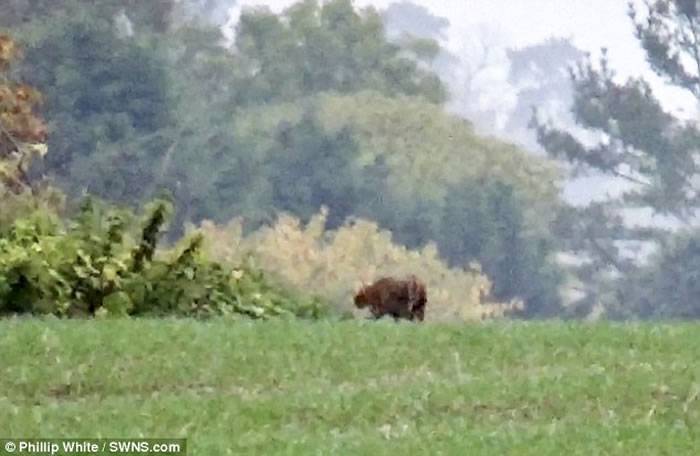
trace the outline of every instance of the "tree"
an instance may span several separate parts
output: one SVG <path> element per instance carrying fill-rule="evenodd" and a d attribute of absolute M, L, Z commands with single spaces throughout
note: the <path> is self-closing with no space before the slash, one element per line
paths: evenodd
<path fill-rule="evenodd" d="M 686 122 L 667 112 L 642 77 L 620 82 L 609 64 L 605 50 L 597 67 L 590 61 L 579 64 L 571 73 L 575 93 L 573 110 L 577 123 L 592 133 L 589 137 L 598 138 L 594 144 L 582 140 L 573 133 L 541 119 L 535 123 L 539 141 L 552 157 L 564 160 L 576 168 L 591 169 L 628 182 L 628 190 L 619 197 L 572 212 L 562 219 L 561 229 L 568 246 L 573 251 L 584 253 L 589 261 L 578 266 L 589 276 L 582 276 L 582 282 L 595 278 L 594 286 L 587 289 L 584 301 L 589 305 L 601 303 L 609 308 L 611 315 L 626 316 L 640 308 L 635 287 L 646 287 L 650 282 L 631 282 L 630 278 L 647 276 L 639 266 L 643 258 L 628 247 L 654 246 L 662 251 L 672 244 L 667 238 L 672 235 L 656 226 L 629 226 L 624 215 L 631 210 L 645 209 L 654 214 L 668 217 L 677 226 L 695 227 L 697 223 L 696 216 L 700 203 L 700 194 L 698 189 L 700 132 L 694 122 Z M 636 35 L 653 70 L 667 82 L 683 89 L 692 97 L 700 98 L 700 18 L 694 2 L 675 0 L 647 1 L 641 8 L 630 2 L 630 16 L 636 28 Z"/>
<path fill-rule="evenodd" d="M 43 156 L 46 150 L 45 145 L 47 137 L 47 130 L 44 122 L 37 113 L 37 107 L 42 98 L 37 90 L 30 86 L 16 81 L 11 78 L 10 69 L 14 61 L 18 58 L 19 50 L 13 39 L 7 35 L 0 34 L 0 194 L 9 191 L 15 194 L 19 194 L 34 188 L 27 173 L 32 160 L 37 155 Z"/>
<path fill-rule="evenodd" d="M 390 96 L 403 95 L 422 96 L 436 104 L 445 101 L 446 93 L 438 77 L 429 71 L 421 69 L 415 60 L 402 55 L 400 47 L 387 41 L 380 15 L 372 8 L 357 12 L 349 0 L 333 0 L 320 4 L 315 0 L 304 0 L 290 7 L 279 16 L 262 9 L 244 11 L 237 28 L 235 46 L 242 62 L 249 70 L 248 77 L 241 81 L 245 88 L 240 94 L 246 97 L 240 101 L 245 104 L 276 101 L 286 101 L 318 92 L 331 91 L 350 93 L 365 89 L 375 90 Z"/>
<path fill-rule="evenodd" d="M 170 121 L 170 99 L 165 59 L 157 48 L 134 37 L 120 37 L 111 20 L 100 17 L 97 10 L 86 8 L 76 17 L 64 17 L 34 24 L 30 34 L 31 46 L 27 46 L 23 75 L 27 81 L 44 91 L 46 100 L 44 113 L 52 122 L 52 128 L 61 133 L 50 135 L 49 146 L 51 153 L 44 162 L 44 170 L 57 180 L 59 185 L 73 194 L 86 190 L 99 196 L 124 201 L 140 200 L 148 195 L 153 179 L 150 154 L 158 154 L 166 147 L 160 134 Z"/>
<path fill-rule="evenodd" d="M 555 261 L 556 243 L 550 233 L 533 233 L 525 219 L 523 208 L 527 203 L 510 184 L 503 180 L 479 180 L 464 182 L 451 188 L 446 199 L 439 231 L 432 234 L 440 249 L 441 255 L 454 265 L 464 264 L 466 260 L 478 261 L 486 275 L 494 280 L 493 295 L 498 300 L 520 299 L 527 304 L 519 314 L 524 317 L 537 318 L 563 315 L 562 301 L 559 291 L 564 277 Z"/>

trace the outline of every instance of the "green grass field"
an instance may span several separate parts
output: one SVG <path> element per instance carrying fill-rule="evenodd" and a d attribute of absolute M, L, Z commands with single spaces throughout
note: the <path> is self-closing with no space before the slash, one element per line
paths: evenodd
<path fill-rule="evenodd" d="M 77 321 L 23 319 L 0 321 L 0 437 L 188 437 L 189 455 L 255 454 L 461 455 L 470 454 L 584 454 L 698 454 L 700 450 L 700 325 L 634 325 L 537 323 L 497 323 L 463 326 L 396 324 L 392 322 L 351 322 L 333 323 L 267 322 L 249 323 L 139 320 Z"/>

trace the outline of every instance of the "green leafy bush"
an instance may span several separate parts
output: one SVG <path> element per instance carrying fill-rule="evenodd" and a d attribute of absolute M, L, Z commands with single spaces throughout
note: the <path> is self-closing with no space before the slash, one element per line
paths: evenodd
<path fill-rule="evenodd" d="M 17 194 L 0 187 L 0 237 L 7 235 L 12 228 L 15 221 L 26 216 L 28 214 L 37 211 L 43 211 L 55 213 L 62 213 L 66 206 L 65 195 L 59 190 L 50 186 L 43 185 L 31 191 L 29 189 Z"/>
<path fill-rule="evenodd" d="M 149 205 L 140 224 L 132 212 L 99 204 L 88 199 L 73 220 L 64 223 L 49 211 L 37 211 L 29 216 L 16 220 L 5 234 L 0 234 L 0 313 L 54 314 L 60 316 L 84 316 L 171 315 L 205 317 L 215 315 L 246 316 L 253 318 L 267 318 L 277 316 L 317 318 L 323 315 L 325 308 L 319 300 L 295 295 L 272 283 L 247 260 L 237 267 L 227 267 L 206 258 L 202 252 L 203 235 L 195 232 L 168 249 L 157 249 L 157 242 L 171 213 L 171 206 L 166 201 L 157 201 Z"/>

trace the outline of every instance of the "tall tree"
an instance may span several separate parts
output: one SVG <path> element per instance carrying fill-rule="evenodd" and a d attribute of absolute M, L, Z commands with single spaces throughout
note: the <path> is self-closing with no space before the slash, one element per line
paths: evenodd
<path fill-rule="evenodd" d="M 636 313 L 642 307 L 633 288 L 648 286 L 650 281 L 630 282 L 631 278 L 642 276 L 639 265 L 643 257 L 634 254 L 633 248 L 656 247 L 663 251 L 669 245 L 667 232 L 653 226 L 632 226 L 625 221 L 625 214 L 634 209 L 645 209 L 654 214 L 668 217 L 674 223 L 692 230 L 697 226 L 696 214 L 700 206 L 700 190 L 697 185 L 700 174 L 700 132 L 695 124 L 676 117 L 666 110 L 642 77 L 620 81 L 608 62 L 607 55 L 604 51 L 598 65 L 590 61 L 579 64 L 571 73 L 575 93 L 573 110 L 577 123 L 589 131 L 588 142 L 574 134 L 540 118 L 536 123 L 538 139 L 552 157 L 565 160 L 576 168 L 591 169 L 628 182 L 628 190 L 619 197 L 575 211 L 562 219 L 561 228 L 571 250 L 584 253 L 588 261 L 578 265 L 582 283 L 591 283 L 583 300 L 588 306 L 601 303 L 609 308 L 612 315 L 622 316 Z M 641 8 L 630 2 L 630 16 L 635 26 L 635 33 L 653 70 L 668 83 L 685 90 L 688 95 L 700 100 L 700 18 L 694 1 L 674 0 L 646 1 Z M 589 143 L 591 138 L 598 138 L 594 144 Z M 672 307 L 676 301 L 666 303 Z"/>

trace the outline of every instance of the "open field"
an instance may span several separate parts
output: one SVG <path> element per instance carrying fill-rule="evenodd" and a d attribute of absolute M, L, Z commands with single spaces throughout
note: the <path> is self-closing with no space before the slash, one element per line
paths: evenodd
<path fill-rule="evenodd" d="M 431 454 L 627 454 L 696 454 L 700 449 L 700 327 L 696 325 L 632 325 L 540 323 L 497 323 L 463 326 L 395 324 L 391 322 L 268 322 L 248 323 L 138 320 L 76 321 L 24 319 L 0 321 L 0 437 L 187 437 L 191 455 L 237 454 Z"/>

